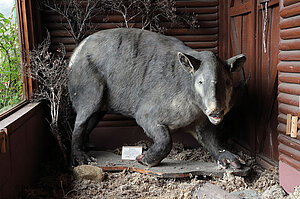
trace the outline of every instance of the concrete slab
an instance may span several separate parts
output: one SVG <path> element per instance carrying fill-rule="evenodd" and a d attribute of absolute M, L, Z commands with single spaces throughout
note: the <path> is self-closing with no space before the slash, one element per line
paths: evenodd
<path fill-rule="evenodd" d="M 121 171 L 125 169 L 159 177 L 162 178 L 182 178 L 187 177 L 191 175 L 196 176 L 217 176 L 222 177 L 225 172 L 229 171 L 236 175 L 243 176 L 249 175 L 250 167 L 245 167 L 241 169 L 220 169 L 216 163 L 195 161 L 182 161 L 178 160 L 164 159 L 158 166 L 152 167 L 147 167 L 140 164 L 136 161 L 127 161 L 121 160 L 121 156 L 115 154 L 111 152 L 99 151 L 90 151 L 89 155 L 97 159 L 97 165 L 105 171 Z"/>

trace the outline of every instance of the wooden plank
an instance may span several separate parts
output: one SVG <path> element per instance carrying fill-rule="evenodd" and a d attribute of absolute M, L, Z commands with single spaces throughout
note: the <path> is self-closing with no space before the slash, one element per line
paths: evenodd
<path fill-rule="evenodd" d="M 292 138 L 283 134 L 279 134 L 278 136 L 278 140 L 279 142 L 284 144 L 295 149 L 295 150 L 300 151 L 300 141 Z"/>
<path fill-rule="evenodd" d="M 61 44 L 59 43 L 68 44 L 75 44 L 75 42 L 73 38 L 71 37 L 63 37 L 57 38 L 59 37 L 55 37 L 51 38 L 51 43 L 54 44 Z"/>
<path fill-rule="evenodd" d="M 283 113 L 279 113 L 278 116 L 278 122 L 284 124 L 286 124 L 287 120 L 287 115 Z M 297 125 L 300 130 L 300 120 L 299 120 Z"/>
<path fill-rule="evenodd" d="M 231 17 L 239 15 L 246 14 L 252 11 L 253 5 L 253 1 L 250 1 L 246 2 L 242 4 L 240 4 L 230 8 L 229 12 Z"/>
<path fill-rule="evenodd" d="M 279 60 L 282 61 L 300 61 L 300 55 L 299 51 L 280 51 L 279 55 L 278 56 Z M 300 18 L 299 19 L 300 21 Z"/>
<path fill-rule="evenodd" d="M 300 85 L 296 84 L 282 83 L 280 83 L 278 87 L 278 90 L 281 92 L 287 93 L 289 94 L 300 95 Z"/>
<path fill-rule="evenodd" d="M 290 6 L 283 7 L 280 11 L 280 16 L 284 18 L 286 18 L 291 17 L 296 15 L 300 15 L 300 2 L 296 3 Z"/>
<path fill-rule="evenodd" d="M 188 35 L 177 35 L 173 36 L 180 40 L 186 42 L 198 42 L 203 41 L 207 42 L 212 41 L 218 41 L 218 35 L 216 34 L 212 35 L 192 35 L 194 36 Z M 300 65 L 300 62 L 299 63 Z"/>
<path fill-rule="evenodd" d="M 105 114 L 103 118 L 102 117 L 102 121 L 125 121 L 123 120 L 128 121 L 129 119 L 129 118 L 124 116 L 120 114 Z M 134 120 L 133 118 L 132 120 Z"/>
<path fill-rule="evenodd" d="M 175 35 L 173 36 L 180 35 L 211 35 L 218 34 L 218 29 L 217 27 L 215 28 L 207 28 L 191 29 L 176 29 L 178 28 L 173 29 L 169 29 L 164 32 L 164 34 L 169 35 Z"/>
<path fill-rule="evenodd" d="M 189 13 L 198 14 L 209 13 L 207 14 L 213 13 L 217 13 L 218 11 L 218 7 L 216 6 L 212 6 L 210 7 L 199 7 L 195 8 L 191 7 L 179 8 L 176 9 L 176 12 L 181 13 Z"/>
<path fill-rule="evenodd" d="M 214 27 L 218 27 L 219 23 L 220 22 L 216 20 L 214 21 L 198 21 L 197 24 L 198 24 L 200 28 L 205 28 Z"/>
<path fill-rule="evenodd" d="M 282 123 L 279 123 L 277 127 L 278 132 L 282 133 L 280 134 L 285 134 L 286 132 L 286 125 Z"/>
<path fill-rule="evenodd" d="M 297 130 L 298 116 L 292 116 L 291 130 L 291 134 L 290 132 L 292 138 L 297 138 Z"/>
<path fill-rule="evenodd" d="M 76 44 L 64 44 L 65 50 L 71 52 L 76 48 Z M 56 50 L 61 48 L 61 45 L 58 45 L 54 44 L 56 45 L 51 45 L 50 48 L 51 51 L 56 51 Z"/>
<path fill-rule="evenodd" d="M 100 121 L 97 126 L 97 128 L 104 127 L 124 127 L 133 126 L 137 126 L 137 122 L 136 124 L 135 120 L 121 120 L 119 121 Z"/>
<path fill-rule="evenodd" d="M 218 0 L 199 0 L 195 1 L 187 0 L 176 0 L 175 3 L 176 7 L 193 7 L 210 6 L 217 6 L 219 4 Z"/>
<path fill-rule="evenodd" d="M 300 38 L 300 27 L 294 27 L 296 28 L 288 29 L 280 30 L 280 35 L 281 39 L 295 39 Z"/>
<path fill-rule="evenodd" d="M 193 176 L 215 176 L 222 177 L 225 172 L 233 172 L 234 175 L 247 176 L 251 168 L 247 167 L 240 169 L 220 169 L 216 163 L 209 162 L 191 161 L 185 161 L 173 160 L 165 158 L 158 166 L 154 167 L 147 167 L 140 164 L 136 161 L 122 161 L 121 156 L 114 154 L 110 152 L 100 151 L 92 151 L 87 154 L 97 159 L 97 165 L 105 171 L 121 171 L 125 169 L 132 171 L 143 173 L 149 175 L 155 176 L 161 178 L 183 178 Z"/>
<path fill-rule="evenodd" d="M 292 115 L 291 114 L 287 114 L 287 118 L 286 129 L 286 135 L 290 135 L 291 133 L 291 125 Z"/>
<path fill-rule="evenodd" d="M 278 110 L 283 113 L 288 114 L 290 113 L 291 114 L 295 116 L 296 116 L 300 117 L 300 111 L 298 107 L 294 106 L 281 103 L 280 102 Z"/>
<path fill-rule="evenodd" d="M 286 125 L 282 123 L 279 123 L 277 127 L 278 132 L 282 133 L 280 134 L 285 134 Z M 300 140 L 300 130 L 298 130 L 297 135 L 297 139 L 294 138 L 290 138 L 296 140 Z"/>
<path fill-rule="evenodd" d="M 280 94 L 279 92 L 277 99 L 279 103 L 282 103 L 295 106 L 295 107 L 299 107 L 299 95 L 294 95 L 281 92 Z"/>
<path fill-rule="evenodd" d="M 194 17 L 199 21 L 212 21 L 217 20 L 219 19 L 219 15 L 218 12 L 216 13 L 208 13 L 202 14 L 198 14 Z"/>
<path fill-rule="evenodd" d="M 296 169 L 300 171 L 300 161 L 295 160 L 284 154 L 280 154 L 279 159 L 280 160 L 288 164 Z"/>
<path fill-rule="evenodd" d="M 280 61 L 277 66 L 277 68 L 279 71 L 288 72 L 295 73 L 299 73 L 300 71 L 300 62 L 298 61 Z"/>
<path fill-rule="evenodd" d="M 299 2 L 299 0 L 283 0 L 283 5 L 286 6 L 290 6 L 291 5 Z"/>
<path fill-rule="evenodd" d="M 217 47 L 218 42 L 216 41 L 212 42 L 185 42 L 186 45 L 192 48 L 200 49 L 201 48 L 212 48 Z"/>
<path fill-rule="evenodd" d="M 281 142 L 278 146 L 279 150 L 279 152 L 288 156 L 298 161 L 300 161 L 300 151 L 297 150 L 293 148 L 288 145 L 286 145 L 282 143 Z"/>
<path fill-rule="evenodd" d="M 289 83 L 300 84 L 300 74 L 298 73 L 290 73 L 280 72 L 278 78 L 280 82 L 281 82 Z"/>
<path fill-rule="evenodd" d="M 289 50 L 300 50 L 300 39 L 290 39 L 288 40 L 281 40 L 279 44 L 280 48 L 279 46 L 280 50 L 286 51 Z"/>
<path fill-rule="evenodd" d="M 280 29 L 286 29 L 290 28 L 299 27 L 300 25 L 300 16 L 293 16 L 295 17 L 291 17 L 283 19 L 280 22 Z"/>
<path fill-rule="evenodd" d="M 202 51 L 210 51 L 216 54 L 218 53 L 218 47 L 214 47 L 216 48 L 208 48 L 194 49 L 195 50 L 199 52 Z"/>

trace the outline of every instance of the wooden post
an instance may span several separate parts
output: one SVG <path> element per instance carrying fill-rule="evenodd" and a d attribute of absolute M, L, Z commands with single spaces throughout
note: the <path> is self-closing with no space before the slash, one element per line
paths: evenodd
<path fill-rule="evenodd" d="M 292 116 L 291 132 L 291 137 L 293 138 L 297 138 L 297 130 L 298 116 Z"/>
<path fill-rule="evenodd" d="M 286 135 L 290 135 L 291 133 L 291 123 L 292 115 L 291 114 L 287 114 L 287 120 L 286 131 Z"/>
<path fill-rule="evenodd" d="M 4 129 L 0 130 L 0 153 L 6 153 L 7 151 L 8 142 L 6 141 L 8 140 L 7 137 L 7 129 Z"/>

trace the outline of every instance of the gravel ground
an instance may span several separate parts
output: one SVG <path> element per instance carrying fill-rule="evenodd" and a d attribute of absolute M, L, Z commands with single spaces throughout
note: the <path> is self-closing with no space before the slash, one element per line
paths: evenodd
<path fill-rule="evenodd" d="M 276 167 L 265 170 L 256 164 L 253 158 L 241 152 L 238 155 L 246 162 L 246 165 L 251 167 L 252 171 L 250 175 L 246 177 L 233 176 L 231 173 L 227 173 L 221 178 L 205 178 L 196 176 L 183 179 L 161 179 L 143 174 L 132 172 L 125 170 L 122 172 L 115 172 L 105 173 L 105 177 L 103 181 L 99 183 L 88 180 L 75 180 L 71 172 L 63 172 L 55 169 L 55 165 L 47 164 L 44 174 L 36 184 L 23 190 L 23 198 L 65 198 L 69 199 L 73 198 L 77 199 L 94 198 L 191 198 L 194 191 L 204 183 L 209 182 L 216 185 L 229 192 L 246 190 L 248 189 L 255 190 L 261 193 L 263 198 L 290 199 L 300 199 L 300 186 L 295 190 L 294 194 L 287 195 L 279 185 L 278 170 Z M 180 144 L 174 144 L 173 148 L 168 158 L 179 160 L 196 160 L 213 161 L 210 155 L 203 148 L 187 149 Z M 151 143 L 140 142 L 136 144 L 142 146 L 146 149 Z M 113 152 L 120 154 L 120 149 L 117 149 Z"/>

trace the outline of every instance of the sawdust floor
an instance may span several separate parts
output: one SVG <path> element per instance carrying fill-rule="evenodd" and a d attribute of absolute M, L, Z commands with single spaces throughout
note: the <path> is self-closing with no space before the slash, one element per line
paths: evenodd
<path fill-rule="evenodd" d="M 53 161 L 50 163 L 45 164 L 43 175 L 34 186 L 25 188 L 22 194 L 22 198 L 73 198 L 77 199 L 94 198 L 191 198 L 194 191 L 198 189 L 203 183 L 209 182 L 216 185 L 229 192 L 244 190 L 248 189 L 255 190 L 263 194 L 263 198 L 274 198 L 278 199 L 283 198 L 295 199 L 300 198 L 299 191 L 293 195 L 288 196 L 279 185 L 278 170 L 276 167 L 265 170 L 258 166 L 253 158 L 240 152 L 239 155 L 246 163 L 246 165 L 251 167 L 252 171 L 250 175 L 246 177 L 242 177 L 234 176 L 229 173 L 225 174 L 222 178 L 206 178 L 202 176 L 193 176 L 183 179 L 161 179 L 143 174 L 126 171 L 111 173 L 105 173 L 105 179 L 100 183 L 96 183 L 89 180 L 75 180 L 71 172 L 64 172 L 59 170 Z M 174 144 L 172 151 L 168 157 L 177 160 L 197 160 L 214 161 L 206 151 L 201 148 L 191 149 L 184 148 L 182 144 Z M 135 145 L 141 145 L 146 149 L 149 143 L 141 142 Z M 113 152 L 120 154 L 120 148 Z"/>

